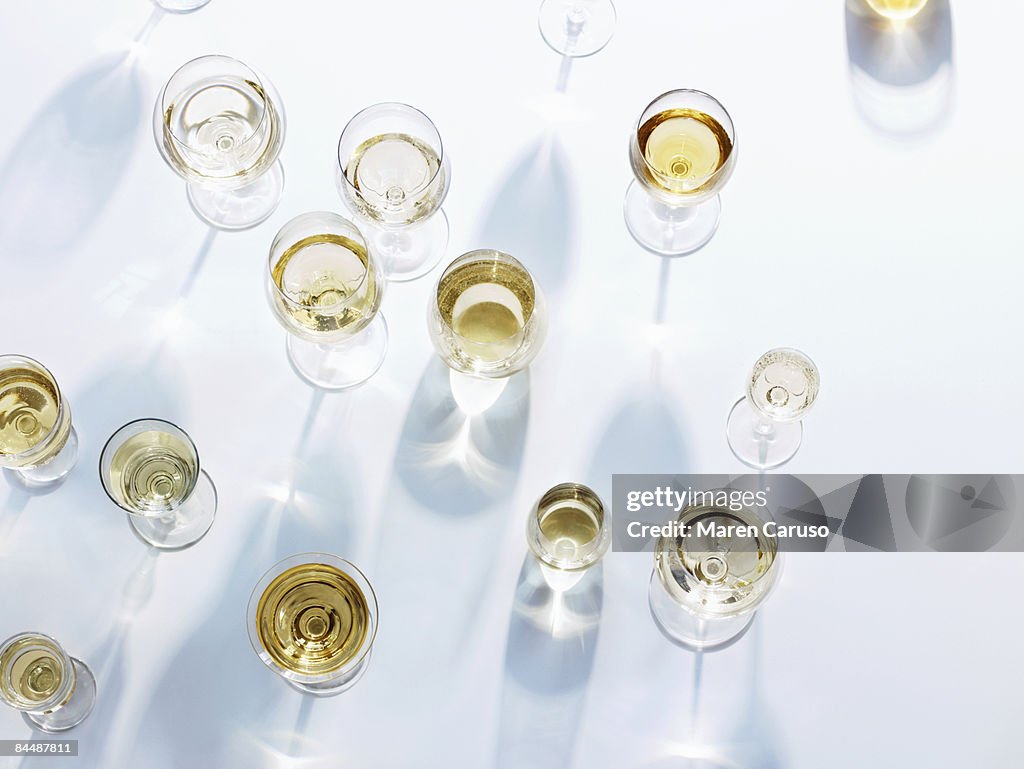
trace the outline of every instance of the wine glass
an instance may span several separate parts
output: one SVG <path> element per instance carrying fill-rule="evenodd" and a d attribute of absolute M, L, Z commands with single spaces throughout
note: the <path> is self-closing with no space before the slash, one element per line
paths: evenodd
<path fill-rule="evenodd" d="M 649 587 L 649 605 L 656 623 L 671 640 L 693 649 L 708 649 L 723 646 L 740 635 L 749 625 L 757 608 L 766 600 L 777 583 L 782 566 L 777 537 L 766 532 L 765 520 L 748 507 L 717 505 L 714 491 L 698 502 L 683 509 L 675 522 L 676 534 L 659 536 L 655 548 L 654 566 Z"/>
<path fill-rule="evenodd" d="M 436 285 L 428 313 L 428 326 L 432 342 L 438 354 L 452 370 L 484 379 L 504 379 L 528 366 L 540 350 L 546 333 L 546 320 L 542 293 L 528 270 L 514 257 L 496 250 L 476 250 L 460 256 L 447 267 Z"/>
<path fill-rule="evenodd" d="M 381 103 L 362 110 L 349 121 L 339 139 L 336 174 L 339 193 L 350 210 L 363 223 L 367 240 L 380 261 L 384 276 L 390 281 L 409 281 L 427 274 L 440 260 L 448 243 L 449 225 L 442 208 L 450 186 L 451 174 L 450 161 L 435 125 L 423 112 L 409 105 L 398 103 Z"/>
<path fill-rule="evenodd" d="M 564 56 L 576 58 L 593 55 L 608 45 L 614 33 L 617 17 L 616 10 L 612 0 L 543 0 L 540 7 L 538 23 L 543 40 L 554 50 Z"/>
<path fill-rule="evenodd" d="M 77 461 L 78 438 L 73 426 L 70 407 L 52 374 L 38 361 L 21 355 L 1 355 L 0 360 L 0 467 L 10 468 L 26 486 L 44 486 L 58 482 L 72 470 Z"/>
<path fill-rule="evenodd" d="M 80 660 L 69 656 L 60 644 L 51 637 L 35 632 L 25 632 L 7 639 L 0 647 L 0 696 L 6 704 L 22 712 L 28 725 L 46 732 L 62 732 L 79 724 L 92 712 L 96 698 L 96 681 L 89 668 Z"/>
<path fill-rule="evenodd" d="M 805 354 L 793 349 L 779 348 L 765 353 L 757 360 L 747 381 L 745 397 L 739 400 L 730 411 L 727 424 L 727 436 L 730 448 L 738 459 L 748 465 L 762 470 L 777 467 L 790 460 L 800 447 L 803 431 L 801 420 L 815 402 L 820 388 L 820 377 L 817 367 Z"/>
<path fill-rule="evenodd" d="M 701 91 L 683 89 L 668 92 L 653 100 L 640 116 L 630 142 L 630 160 L 635 179 L 628 188 L 624 206 L 626 224 L 633 238 L 646 249 L 663 256 L 681 256 L 698 250 L 710 240 L 717 230 L 721 209 L 719 192 L 731 176 L 736 162 L 738 144 L 735 128 L 727 111 L 715 98 Z"/>
<path fill-rule="evenodd" d="M 553 487 L 543 494 L 532 510 L 527 523 L 527 541 L 532 552 L 539 562 L 546 582 L 554 590 L 567 590 L 577 583 L 584 573 L 604 556 L 610 543 L 608 520 L 604 505 L 596 493 L 585 485 L 574 483 L 563 483 Z"/>
<path fill-rule="evenodd" d="M 343 390 L 359 385 L 371 377 L 382 365 L 388 345 L 387 325 L 380 311 L 385 286 L 375 254 L 353 223 L 332 212 L 311 212 L 295 217 L 281 228 L 271 245 L 266 282 L 269 301 L 275 316 L 288 333 L 287 346 L 289 360 L 298 375 L 314 386 L 329 390 Z"/>
<path fill-rule="evenodd" d="M 244 230 L 265 221 L 276 209 L 283 191 L 284 173 L 279 158 L 285 135 L 285 115 L 280 97 L 267 79 L 242 62 L 224 55 L 207 55 L 188 61 L 172 75 L 157 98 L 154 113 L 154 130 L 157 146 L 168 165 L 188 183 L 188 198 L 196 214 L 213 227 L 225 230 Z"/>
<path fill-rule="evenodd" d="M 353 687 L 367 670 L 377 629 L 378 606 L 373 588 L 363 573 L 353 564 L 334 555 L 321 553 L 306 553 L 292 556 L 278 563 L 262 577 L 252 592 L 247 611 L 247 628 L 253 649 L 265 665 L 303 693 L 323 697 L 336 695 Z"/>
<path fill-rule="evenodd" d="M 211 478 L 200 466 L 198 451 L 189 435 L 178 426 L 160 419 L 140 419 L 125 424 L 109 438 L 101 453 L 99 467 L 101 483 L 110 499 L 129 514 L 128 519 L 136 534 L 147 544 L 162 550 L 180 550 L 195 544 L 204 537 L 213 524 L 217 507 L 217 493 Z"/>

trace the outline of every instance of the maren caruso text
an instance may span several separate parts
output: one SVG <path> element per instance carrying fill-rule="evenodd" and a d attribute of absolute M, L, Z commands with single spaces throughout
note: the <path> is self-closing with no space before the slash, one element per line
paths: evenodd
<path fill-rule="evenodd" d="M 743 538 L 765 537 L 790 538 L 827 538 L 831 535 L 827 525 L 816 526 L 803 524 L 783 525 L 770 521 L 758 526 L 725 524 L 704 520 L 693 524 L 674 521 L 662 524 L 645 524 L 638 521 L 631 522 L 626 526 L 627 535 L 632 538 L 667 537 L 687 538 L 692 537 Z"/>

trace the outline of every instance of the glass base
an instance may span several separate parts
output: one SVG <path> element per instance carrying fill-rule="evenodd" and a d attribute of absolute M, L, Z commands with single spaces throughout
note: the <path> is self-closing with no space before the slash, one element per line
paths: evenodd
<path fill-rule="evenodd" d="M 302 693 L 323 698 L 336 696 L 352 688 L 364 675 L 368 667 L 373 651 L 367 653 L 361 662 L 347 674 L 343 678 L 316 684 L 301 683 L 291 680 L 287 680 L 290 685 Z"/>
<path fill-rule="evenodd" d="M 404 282 L 414 280 L 427 274 L 439 264 L 447 248 L 450 230 L 449 222 L 443 210 L 439 210 L 427 220 L 399 229 L 386 229 L 370 225 L 363 226 L 363 231 L 380 263 L 385 277 L 389 282 Z"/>
<path fill-rule="evenodd" d="M 211 226 L 221 230 L 236 231 L 248 229 L 262 223 L 272 215 L 277 208 L 282 196 L 285 178 L 282 164 L 279 160 L 252 183 L 238 189 L 228 190 L 206 188 L 193 183 L 188 184 L 187 189 L 189 202 L 196 215 Z"/>
<path fill-rule="evenodd" d="M 152 0 L 154 5 L 163 10 L 170 13 L 185 14 L 198 10 L 206 6 L 211 0 Z"/>
<path fill-rule="evenodd" d="M 710 241 L 718 229 L 722 204 L 718 196 L 696 206 L 670 206 L 659 201 L 650 195 L 638 182 L 634 181 L 628 188 L 624 205 L 625 222 L 632 237 L 647 250 L 662 256 L 683 256 L 697 251 Z"/>
<path fill-rule="evenodd" d="M 82 722 L 92 712 L 96 699 L 96 681 L 91 671 L 82 661 L 72 657 L 71 660 L 75 670 L 75 689 L 69 701 L 51 713 L 43 714 L 23 713 L 25 720 L 32 728 L 47 732 L 62 732 L 72 728 Z"/>
<path fill-rule="evenodd" d="M 352 338 L 338 343 L 327 345 L 310 342 L 290 334 L 287 340 L 287 354 L 292 367 L 299 376 L 313 386 L 327 390 L 343 390 L 355 387 L 370 379 L 380 368 L 385 358 L 388 345 L 388 327 L 382 314 L 378 313 L 368 326 Z"/>
<path fill-rule="evenodd" d="M 57 454 L 45 463 L 33 467 L 11 468 L 12 472 L 17 481 L 26 487 L 34 489 L 57 484 L 65 478 L 76 465 L 78 457 L 78 440 L 76 430 L 72 427 L 69 432 L 65 445 Z"/>
<path fill-rule="evenodd" d="M 778 467 L 791 459 L 796 453 L 801 445 L 803 428 L 801 422 L 775 422 L 767 419 L 753 409 L 746 398 L 742 398 L 731 409 L 727 423 L 727 437 L 730 448 L 735 456 L 743 463 L 754 468 L 764 470 Z"/>
<path fill-rule="evenodd" d="M 158 516 L 128 515 L 129 522 L 135 532 L 145 543 L 161 550 L 180 550 L 192 546 L 202 539 L 210 529 L 214 521 L 217 508 L 217 494 L 213 482 L 205 471 L 201 471 L 192 494 L 185 503 L 170 513 Z"/>
<path fill-rule="evenodd" d="M 616 11 L 612 0 L 543 0 L 540 8 L 538 24 L 542 36 L 547 45 L 563 56 L 576 58 L 593 55 L 607 46 L 613 36 L 616 24 Z"/>
<path fill-rule="evenodd" d="M 701 617 L 675 602 L 662 585 L 655 570 L 651 576 L 649 588 L 649 608 L 659 630 L 672 642 L 692 650 L 710 650 L 724 647 L 740 637 L 750 625 L 755 615 L 754 610 L 730 617 Z"/>

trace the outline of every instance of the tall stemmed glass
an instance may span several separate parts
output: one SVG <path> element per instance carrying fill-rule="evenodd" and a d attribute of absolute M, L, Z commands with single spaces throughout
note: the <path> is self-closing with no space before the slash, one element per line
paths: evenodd
<path fill-rule="evenodd" d="M 630 140 L 630 160 L 635 179 L 628 189 L 624 205 L 626 224 L 634 239 L 646 249 L 663 256 L 681 256 L 698 250 L 712 238 L 718 227 L 721 208 L 719 193 L 732 174 L 737 158 L 737 136 L 731 117 L 716 99 L 701 91 L 682 89 L 663 94 L 649 104 L 639 118 Z"/>
<path fill-rule="evenodd" d="M 101 482 L 110 499 L 129 514 L 129 522 L 138 536 L 153 547 L 166 550 L 180 550 L 195 544 L 204 537 L 213 524 L 217 507 L 217 492 L 210 477 L 200 466 L 198 451 L 189 435 L 178 426 L 160 419 L 140 419 L 124 425 L 111 436 L 101 454 L 99 468 Z"/>
<path fill-rule="evenodd" d="M 808 356 L 796 350 L 785 348 L 777 348 L 767 352 L 757 360 L 747 380 L 746 395 L 733 406 L 728 417 L 727 434 L 729 445 L 736 457 L 749 466 L 763 470 L 780 466 L 794 456 L 802 442 L 803 428 L 801 420 L 815 402 L 820 388 L 820 376 L 817 368 Z"/>
<path fill-rule="evenodd" d="M 0 699 L 12 707 L 23 712 L 25 719 L 31 726 L 46 732 L 62 732 L 79 724 L 92 712 L 96 698 L 96 683 L 93 675 L 84 662 L 70 656 L 56 640 L 41 633 L 25 632 L 7 639 L 0 647 Z"/>
<path fill-rule="evenodd" d="M 385 286 L 374 252 L 353 223 L 331 212 L 311 212 L 295 217 L 283 226 L 273 241 L 269 254 L 266 282 L 269 302 L 276 318 L 288 333 L 287 344 L 288 357 L 297 373 L 314 386 L 329 390 L 341 390 L 359 385 L 371 377 L 382 365 L 388 345 L 387 324 L 379 311 Z"/>
<path fill-rule="evenodd" d="M 26 486 L 42 486 L 52 484 L 64 478 L 73 468 L 77 461 L 78 438 L 72 424 L 70 407 L 52 374 L 38 361 L 21 355 L 2 355 L 0 359 L 0 467 L 11 468 Z"/>
<path fill-rule="evenodd" d="M 654 568 L 649 585 L 649 606 L 658 626 L 671 639 L 692 649 L 707 649 L 722 646 L 741 634 L 751 622 L 758 607 L 767 599 L 777 582 L 781 569 L 781 557 L 776 536 L 765 529 L 766 520 L 749 508 L 736 509 L 712 504 L 696 504 L 683 509 L 677 519 L 678 536 L 661 536 L 656 543 Z"/>
<path fill-rule="evenodd" d="M 544 493 L 533 508 L 527 522 L 527 541 L 532 552 L 540 564 L 545 580 L 552 589 L 558 591 L 567 590 L 578 582 L 586 571 L 600 561 L 610 545 L 610 527 L 605 507 L 596 493 L 587 486 L 576 483 L 563 483 L 553 487 Z"/>
<path fill-rule="evenodd" d="M 247 628 L 253 649 L 265 665 L 303 693 L 321 697 L 333 696 L 352 688 L 367 670 L 377 629 L 378 604 L 370 582 L 354 564 L 331 554 L 307 553 L 289 557 L 276 565 L 263 576 L 252 592 L 247 611 Z"/>
<path fill-rule="evenodd" d="M 189 61 L 173 74 L 157 98 L 154 113 L 154 130 L 157 146 L 168 165 L 188 183 L 188 198 L 196 214 L 213 227 L 226 230 L 243 230 L 265 221 L 277 207 L 283 190 L 284 174 L 279 158 L 285 135 L 285 115 L 280 97 L 267 79 L 242 62 L 224 55 L 208 55 Z"/>
<path fill-rule="evenodd" d="M 340 195 L 353 214 L 359 218 L 371 248 L 380 260 L 384 275 L 390 281 L 409 281 L 427 274 L 440 260 L 448 243 L 449 225 L 442 208 L 450 186 L 451 175 L 450 162 L 435 124 L 420 110 L 402 103 L 381 103 L 362 110 L 343 128 L 338 147 L 337 184 Z"/>
<path fill-rule="evenodd" d="M 543 0 L 539 12 L 538 24 L 543 39 L 552 49 L 564 56 L 576 58 L 590 56 L 602 50 L 610 41 L 614 33 L 617 17 L 616 10 L 612 0 Z"/>

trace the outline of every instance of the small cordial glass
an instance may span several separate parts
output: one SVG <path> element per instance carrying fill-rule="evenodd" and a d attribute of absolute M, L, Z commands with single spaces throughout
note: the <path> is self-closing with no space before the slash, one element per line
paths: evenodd
<path fill-rule="evenodd" d="M 319 553 L 306 553 L 289 557 L 276 565 L 261 578 L 250 598 L 247 617 L 249 637 L 254 650 L 264 664 L 302 692 L 318 696 L 333 696 L 351 688 L 366 671 L 376 633 L 378 608 L 374 591 L 363 573 L 351 563 L 334 555 Z"/>
<path fill-rule="evenodd" d="M 820 376 L 817 368 L 808 356 L 794 349 L 779 348 L 768 351 L 757 360 L 747 380 L 745 397 L 739 400 L 730 411 L 727 423 L 727 436 L 731 451 L 745 464 L 758 469 L 768 469 L 780 466 L 792 458 L 802 443 L 803 428 L 801 421 L 817 399 L 820 386 Z"/>
<path fill-rule="evenodd" d="M 6 704 L 22 712 L 30 725 L 46 732 L 62 732 L 82 722 L 92 711 L 96 697 L 95 679 L 87 666 L 80 660 L 70 657 L 56 640 L 39 632 L 20 633 L 8 639 L 0 646 L 0 696 Z"/>
<path fill-rule="evenodd" d="M 630 141 L 630 160 L 635 179 L 628 189 L 625 204 L 625 216 L 628 229 L 640 245 L 659 255 L 676 256 L 692 253 L 705 245 L 717 231 L 721 208 L 719 193 L 732 174 L 737 158 L 737 136 L 731 117 L 719 101 L 704 92 L 688 89 L 680 89 L 663 94 L 648 105 L 639 118 Z"/>
<path fill-rule="evenodd" d="M 512 256 L 496 250 L 478 250 L 463 255 L 449 265 L 438 281 L 429 310 L 428 324 L 432 342 L 440 357 L 455 371 L 483 378 L 498 379 L 507 377 L 528 366 L 538 353 L 546 334 L 546 319 L 541 291 L 527 269 Z"/>
<path fill-rule="evenodd" d="M 62 480 L 76 464 L 78 440 L 72 424 L 70 408 L 51 372 L 34 359 L 18 355 L 2 355 L 0 359 L 0 467 L 11 468 L 22 482 L 29 486 L 46 486 Z"/>
<path fill-rule="evenodd" d="M 208 532 L 214 521 L 217 505 L 217 494 L 211 479 L 200 467 L 198 451 L 189 435 L 175 424 L 159 419 L 140 419 L 122 426 L 108 440 L 101 453 L 99 473 L 102 485 L 111 500 L 129 514 L 129 522 L 138 536 L 153 547 L 169 550 L 183 549 L 196 543 Z"/>
<path fill-rule="evenodd" d="M 310 384 L 328 390 L 343 390 L 362 384 L 380 368 L 386 356 L 388 337 L 387 325 L 380 310 L 385 284 L 376 256 L 358 228 L 351 222 L 331 212 L 311 212 L 295 217 L 281 228 L 270 247 L 266 281 L 268 298 L 275 317 L 288 333 L 287 343 L 288 357 L 295 371 Z"/>
<path fill-rule="evenodd" d="M 543 565 L 554 570 L 573 572 L 587 569 L 599 561 L 607 550 L 610 542 L 609 529 L 605 507 L 596 493 L 585 485 L 574 483 L 562 483 L 548 490 L 538 501 L 531 512 L 527 525 L 527 539 L 532 552 Z"/>

